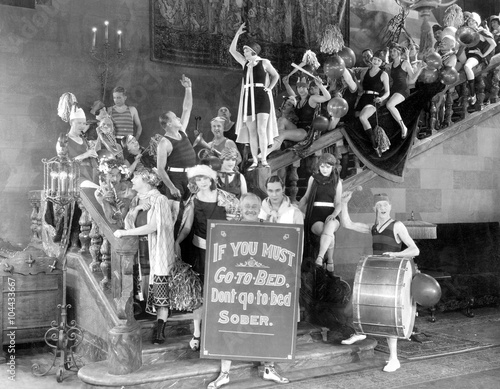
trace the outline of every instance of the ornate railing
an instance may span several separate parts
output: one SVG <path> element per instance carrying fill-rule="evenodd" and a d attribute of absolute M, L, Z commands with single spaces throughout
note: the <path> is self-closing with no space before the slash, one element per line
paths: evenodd
<path fill-rule="evenodd" d="M 485 67 L 481 67 L 475 70 L 476 103 L 471 107 L 469 100 L 470 92 L 465 75 L 462 71 L 458 80 L 453 84 L 448 86 L 431 100 L 430 107 L 423 125 L 426 127 L 428 135 L 431 135 L 434 130 L 442 130 L 450 126 L 456 122 L 462 120 L 468 116 L 471 108 L 475 111 L 479 111 L 483 109 L 486 95 L 486 79 L 491 77 L 490 81 L 489 96 L 489 103 L 497 103 L 500 86 L 500 61 Z M 458 99 L 458 104 L 454 105 L 454 101 Z M 453 118 L 458 119 L 454 123 Z"/>
<path fill-rule="evenodd" d="M 116 375 L 128 374 L 138 369 L 142 364 L 142 347 L 140 331 L 140 327 L 135 320 L 133 310 L 133 266 L 138 247 L 138 237 L 130 237 L 116 238 L 113 233 L 117 228 L 108 222 L 100 205 L 94 197 L 95 188 L 81 188 L 79 205 L 82 211 L 79 223 L 81 231 L 79 235 L 81 246 L 80 253 L 89 253 L 92 259 L 88 267 L 90 272 L 102 272 L 102 279 L 99 284 L 101 291 L 109 296 L 112 303 L 106 307 L 99 307 L 107 311 L 112 306 L 112 316 L 116 315 L 112 328 L 109 332 L 108 341 L 109 373 Z"/>

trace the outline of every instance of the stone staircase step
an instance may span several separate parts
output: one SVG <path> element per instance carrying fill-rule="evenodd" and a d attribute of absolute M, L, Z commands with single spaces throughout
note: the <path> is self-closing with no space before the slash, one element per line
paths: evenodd
<path fill-rule="evenodd" d="M 142 355 L 144 364 L 156 363 L 161 361 L 165 362 L 169 362 L 181 360 L 187 360 L 199 357 L 199 351 L 192 351 L 189 347 L 189 342 L 192 337 L 191 320 L 185 320 L 184 319 L 171 323 L 170 332 L 165 331 L 166 340 L 164 344 L 156 345 L 152 343 L 152 328 L 155 322 L 149 323 L 141 323 L 143 334 L 143 350 Z M 323 338 L 322 328 L 305 322 L 299 322 L 297 326 L 297 340 L 312 339 L 319 340 Z M 144 337 L 144 331 L 147 331 L 148 336 Z"/>
<path fill-rule="evenodd" d="M 176 360 L 172 359 L 171 351 L 166 351 L 161 355 L 157 354 L 157 358 L 154 362 L 145 360 L 142 367 L 136 372 L 123 376 L 114 376 L 107 373 L 108 366 L 106 361 L 97 362 L 83 367 L 79 372 L 79 377 L 85 384 L 84 388 L 108 388 L 112 387 L 127 388 L 146 388 L 150 389 L 171 387 L 180 388 L 204 388 L 218 376 L 220 368 L 220 360 L 201 359 L 198 352 L 193 352 L 187 348 L 187 343 L 178 341 L 170 343 L 168 347 L 178 347 L 182 344 L 185 356 Z M 360 361 L 365 363 L 374 357 L 374 349 L 377 343 L 374 339 L 369 338 L 354 345 L 349 346 L 334 344 L 326 341 L 326 336 L 321 336 L 321 328 L 309 325 L 303 325 L 297 337 L 296 356 L 295 361 L 288 363 L 277 363 L 277 369 L 285 376 L 293 380 L 302 380 L 310 374 L 319 374 L 323 371 L 327 372 L 336 366 L 344 366 L 349 365 L 349 370 Z M 231 368 L 231 387 L 240 388 L 269 387 L 277 384 L 262 380 L 262 367 L 260 363 L 256 362 L 234 361 Z M 148 358 L 146 351 L 142 356 Z"/>

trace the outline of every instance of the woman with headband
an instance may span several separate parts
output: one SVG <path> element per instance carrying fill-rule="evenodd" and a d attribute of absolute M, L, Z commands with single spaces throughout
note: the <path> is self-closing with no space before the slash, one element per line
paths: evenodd
<path fill-rule="evenodd" d="M 236 50 L 239 37 L 246 31 L 244 22 L 237 31 L 231 44 L 229 51 L 234 58 L 243 68 L 244 72 L 236 130 L 238 136 L 237 141 L 241 143 L 249 143 L 253 161 L 248 170 L 254 170 L 258 165 L 258 156 L 260 147 L 262 167 L 270 167 L 267 161 L 267 147 L 273 143 L 273 139 L 278 135 L 278 131 L 272 91 L 279 79 L 279 75 L 269 60 L 259 57 L 261 47 L 256 42 L 243 46 L 243 55 Z"/>
<path fill-rule="evenodd" d="M 137 196 L 132 200 L 131 207 L 125 218 L 125 230 L 118 230 L 114 232 L 115 237 L 120 238 L 124 236 L 140 236 L 143 241 L 147 241 L 147 249 L 150 265 L 150 272 L 146 308 L 146 312 L 157 316 L 157 324 L 156 333 L 153 339 L 153 344 L 161 344 L 165 342 L 164 329 L 168 317 L 169 299 L 169 278 L 175 262 L 173 228 L 174 224 L 167 197 L 163 195 L 156 189 L 161 181 L 160 177 L 150 169 L 144 169 L 135 173 L 132 179 L 133 189 L 137 192 Z"/>
<path fill-rule="evenodd" d="M 396 106 L 405 100 L 410 94 L 408 80 L 418 76 L 424 67 L 423 62 L 416 62 L 417 69 L 414 71 L 409 61 L 403 58 L 403 50 L 406 49 L 397 44 L 393 44 L 390 49 L 390 56 L 392 60 L 390 67 L 390 76 L 392 80 L 391 94 L 386 104 L 388 110 L 399 125 L 401 129 L 401 136 L 404 140 L 407 136 L 408 130 L 403 120 L 399 111 Z M 406 53 L 405 58 L 409 57 Z"/>

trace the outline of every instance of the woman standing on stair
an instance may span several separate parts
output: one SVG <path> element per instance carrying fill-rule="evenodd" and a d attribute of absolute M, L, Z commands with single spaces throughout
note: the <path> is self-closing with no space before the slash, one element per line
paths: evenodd
<path fill-rule="evenodd" d="M 150 169 L 144 169 L 135 173 L 132 181 L 134 190 L 137 191 L 137 195 L 132 201 L 130 209 L 125 219 L 125 230 L 118 230 L 114 232 L 115 237 L 120 238 L 124 236 L 140 236 L 146 238 L 150 265 L 150 272 L 146 312 L 157 316 L 157 327 L 156 334 L 153 339 L 153 344 L 162 344 L 165 340 L 163 331 L 168 317 L 169 297 L 168 282 L 175 259 L 174 250 L 173 221 L 167 197 L 161 194 L 156 188 L 161 182 L 159 176 Z"/>
<path fill-rule="evenodd" d="M 279 80 L 279 75 L 269 60 L 259 57 L 261 49 L 260 44 L 252 43 L 243 46 L 243 55 L 237 51 L 237 46 L 240 35 L 244 34 L 245 24 L 243 23 L 237 31 L 230 46 L 229 51 L 233 57 L 243 68 L 244 73 L 236 128 L 237 143 L 249 143 L 253 161 L 248 170 L 254 170 L 258 165 L 258 156 L 260 147 L 262 167 L 269 167 L 267 160 L 267 148 L 278 133 L 272 90 Z"/>
<path fill-rule="evenodd" d="M 336 169 L 337 163 L 336 159 L 332 154 L 324 153 L 319 157 L 318 164 L 318 172 L 309 178 L 308 184 L 306 192 L 299 203 L 299 207 L 305 214 L 305 229 L 308 235 L 311 233 L 320 237 L 320 245 L 316 261 L 316 265 L 323 266 L 326 261 L 326 271 L 333 274 L 334 268 L 333 258 L 335 243 L 335 232 L 340 228 L 340 222 L 338 216 L 341 210 L 342 181 L 340 179 Z M 308 239 L 308 243 L 311 243 L 311 239 Z"/>
<path fill-rule="evenodd" d="M 399 111 L 396 106 L 405 100 L 410 94 L 408 80 L 418 76 L 425 65 L 423 62 L 417 62 L 417 69 L 414 71 L 408 60 L 402 58 L 404 48 L 397 44 L 393 44 L 390 49 L 390 55 L 393 63 L 390 66 L 390 76 L 392 80 L 391 90 L 391 95 L 386 104 L 388 110 L 399 125 L 401 129 L 401 135 L 402 139 L 406 138 L 408 130 L 403 120 Z"/>
<path fill-rule="evenodd" d="M 187 177 L 189 181 L 188 187 L 193 194 L 188 201 L 185 209 L 181 226 L 175 245 L 175 251 L 178 257 L 181 257 L 180 245 L 192 229 L 194 233 L 192 241 L 196 255 L 193 270 L 198 273 L 202 284 L 204 279 L 206 252 L 207 222 L 209 219 L 220 220 L 230 219 L 235 212 L 239 203 L 235 196 L 217 188 L 216 183 L 218 174 L 207 165 L 197 165 L 187 170 Z M 189 343 L 191 349 L 195 351 L 200 349 L 201 324 L 201 320 L 203 313 L 203 307 L 193 310 L 193 318 L 194 330 L 193 337 Z"/>
<path fill-rule="evenodd" d="M 385 51 L 379 50 L 374 53 L 371 62 L 372 66 L 361 75 L 361 84 L 363 93 L 360 98 L 356 107 L 356 111 L 359 112 L 359 118 L 364 130 L 366 131 L 374 149 L 377 149 L 378 146 L 376 141 L 375 134 L 369 122 L 370 117 L 376 112 L 375 104 L 379 104 L 389 97 L 390 92 L 389 83 L 389 76 L 381 67 L 385 62 Z"/>

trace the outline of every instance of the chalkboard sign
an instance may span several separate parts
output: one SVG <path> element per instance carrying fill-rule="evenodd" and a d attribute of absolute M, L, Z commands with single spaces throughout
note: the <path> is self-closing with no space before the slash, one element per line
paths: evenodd
<path fill-rule="evenodd" d="M 300 282 L 300 264 L 302 259 L 303 239 L 303 226 L 289 224 L 257 223 L 209 220 L 207 235 L 207 250 L 204 291 L 204 305 L 205 309 L 202 324 L 202 337 L 200 357 L 205 358 L 256 361 L 293 361 L 295 352 L 297 319 L 299 314 L 298 293 Z"/>

